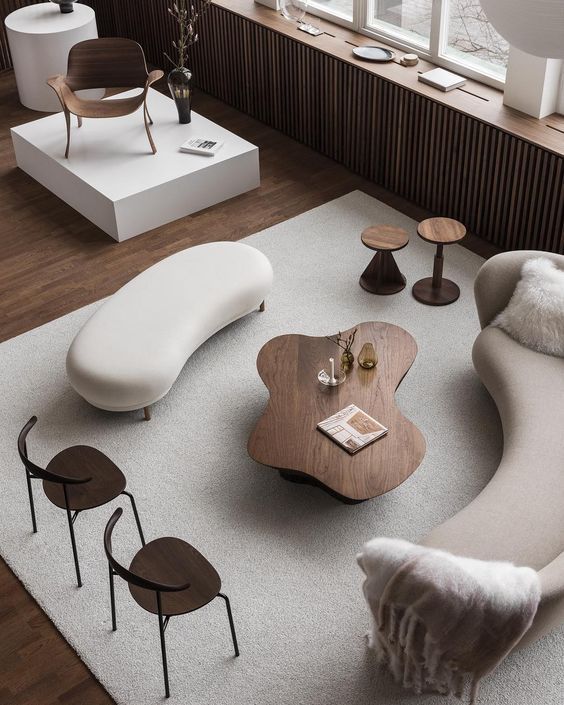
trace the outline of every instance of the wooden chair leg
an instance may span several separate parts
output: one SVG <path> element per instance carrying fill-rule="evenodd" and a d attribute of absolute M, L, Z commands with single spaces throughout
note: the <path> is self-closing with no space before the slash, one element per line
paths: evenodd
<path fill-rule="evenodd" d="M 150 421 L 151 420 L 151 416 L 150 407 L 146 406 L 148 407 L 144 407 L 143 412 L 144 410 L 144 418 L 146 421 Z"/>
<path fill-rule="evenodd" d="M 80 128 L 82 125 L 82 117 L 78 116 L 77 115 L 77 119 L 78 127 Z"/>
<path fill-rule="evenodd" d="M 265 302 L 264 300 L 260 305 L 259 310 L 260 312 L 264 312 L 266 307 Z"/>
<path fill-rule="evenodd" d="M 66 122 L 67 134 L 67 141 L 65 154 L 65 158 L 69 157 L 70 144 L 71 130 L 71 124 L 70 113 L 67 109 L 64 112 Z"/>
<path fill-rule="evenodd" d="M 147 135 L 153 154 L 156 154 L 157 150 L 150 131 L 149 126 L 149 121 L 150 119 L 147 108 L 146 103 L 144 103 L 144 108 L 143 112 L 144 116 L 144 121 Z"/>
<path fill-rule="evenodd" d="M 145 102 L 144 106 L 145 106 L 146 113 L 148 118 L 149 124 L 153 125 L 154 124 L 149 112 L 148 109 L 146 102 Z"/>

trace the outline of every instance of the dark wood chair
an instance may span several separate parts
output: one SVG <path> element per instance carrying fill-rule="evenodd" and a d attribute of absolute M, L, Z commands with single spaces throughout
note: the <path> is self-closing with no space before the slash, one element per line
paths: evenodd
<path fill-rule="evenodd" d="M 148 125 L 153 123 L 147 110 L 147 96 L 149 87 L 165 74 L 160 70 L 148 71 L 142 47 L 133 40 L 121 38 L 102 38 L 82 41 L 73 46 L 69 52 L 66 76 L 60 75 L 48 79 L 47 83 L 55 90 L 63 108 L 67 130 L 67 140 L 65 159 L 69 156 L 71 130 L 70 115 L 75 114 L 78 119 L 78 126 L 82 126 L 82 118 L 107 118 L 123 116 L 133 113 L 142 105 L 146 132 L 153 154 L 157 151 Z M 76 91 L 101 88 L 143 88 L 142 92 L 135 97 L 97 100 L 86 100 L 77 95 Z"/>
<path fill-rule="evenodd" d="M 126 479 L 122 472 L 110 459 L 97 449 L 87 446 L 73 446 L 62 451 L 53 458 L 44 469 L 33 463 L 28 457 L 27 438 L 30 431 L 37 421 L 37 417 L 33 416 L 24 426 L 18 437 L 18 451 L 25 468 L 33 531 L 37 534 L 37 524 L 32 484 L 32 480 L 42 479 L 45 494 L 52 503 L 66 511 L 76 572 L 78 587 L 82 586 L 81 576 L 74 530 L 74 523 L 81 512 L 104 505 L 121 495 L 127 495 L 130 500 L 141 540 L 144 544 L 144 537 L 133 495 L 126 491 Z"/>
<path fill-rule="evenodd" d="M 235 656 L 240 656 L 229 598 L 221 592 L 221 580 L 216 570 L 195 548 L 181 539 L 170 537 L 156 539 L 143 546 L 134 557 L 128 569 L 124 567 L 112 556 L 112 532 L 123 511 L 119 507 L 108 521 L 104 535 L 104 545 L 109 564 L 109 577 L 112 625 L 113 631 L 117 630 L 114 582 L 114 576 L 118 575 L 126 581 L 133 599 L 145 610 L 158 616 L 166 698 L 170 695 L 165 636 L 165 632 L 171 617 L 190 613 L 206 605 L 218 596 L 225 601 Z"/>

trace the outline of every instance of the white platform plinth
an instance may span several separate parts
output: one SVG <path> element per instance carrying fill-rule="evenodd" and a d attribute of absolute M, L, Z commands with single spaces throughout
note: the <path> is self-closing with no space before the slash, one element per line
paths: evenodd
<path fill-rule="evenodd" d="M 58 5 L 47 2 L 23 7 L 11 13 L 5 20 L 6 31 L 13 63 L 20 101 L 24 106 L 34 110 L 49 112 L 61 111 L 61 106 L 56 94 L 46 83 L 47 79 L 52 76 L 66 73 L 69 49 L 75 44 L 84 40 L 98 38 L 95 12 L 88 6 L 75 3 L 73 13 L 61 13 Z M 82 97 L 88 97 L 88 92 L 81 92 Z M 98 91 L 94 97 L 104 95 Z"/>
<path fill-rule="evenodd" d="M 148 97 L 148 107 L 154 123 L 151 129 L 158 152 L 153 156 L 145 132 L 142 109 L 129 116 L 106 119 L 85 119 L 80 129 L 73 116 L 69 160 L 64 158 L 66 135 L 65 121 L 62 112 L 13 128 L 11 132 L 18 166 L 44 186 L 118 241 L 122 241 L 256 188 L 260 185 L 260 177 L 258 148 L 196 113 L 192 113 L 192 122 L 188 125 L 179 124 L 175 105 L 171 99 L 152 89 Z M 217 139 L 225 143 L 214 157 L 186 154 L 179 151 L 180 145 L 191 137 Z M 131 95 L 134 90 L 121 95 Z"/>

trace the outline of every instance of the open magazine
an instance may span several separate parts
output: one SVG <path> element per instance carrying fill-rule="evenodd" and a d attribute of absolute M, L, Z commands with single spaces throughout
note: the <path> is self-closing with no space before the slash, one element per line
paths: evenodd
<path fill-rule="evenodd" d="M 355 405 L 351 404 L 332 416 L 317 424 L 317 428 L 352 455 L 387 433 L 389 430 Z"/>

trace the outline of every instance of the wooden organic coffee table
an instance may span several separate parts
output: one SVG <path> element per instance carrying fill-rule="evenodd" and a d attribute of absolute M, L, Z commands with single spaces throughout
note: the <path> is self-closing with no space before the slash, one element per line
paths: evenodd
<path fill-rule="evenodd" d="M 284 478 L 318 485 L 344 502 L 356 503 L 378 496 L 398 486 L 414 472 L 424 457 L 425 441 L 421 433 L 401 412 L 395 402 L 394 393 L 416 357 L 417 347 L 414 339 L 408 332 L 395 325 L 377 322 L 359 323 L 353 353 L 357 356 L 364 342 L 373 342 L 379 357 L 377 368 L 365 371 L 355 363 L 345 382 L 337 387 L 325 387 L 317 381 L 317 372 L 327 366 L 330 355 L 339 360 L 339 349 L 327 339 L 300 335 L 282 335 L 270 341 L 261 349 L 257 361 L 258 372 L 270 393 L 268 405 L 249 438 L 248 451 L 252 458 L 265 465 L 278 468 Z M 348 453 L 316 429 L 318 423 L 352 402 L 389 428 L 388 434 L 354 455 Z"/>

